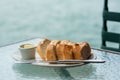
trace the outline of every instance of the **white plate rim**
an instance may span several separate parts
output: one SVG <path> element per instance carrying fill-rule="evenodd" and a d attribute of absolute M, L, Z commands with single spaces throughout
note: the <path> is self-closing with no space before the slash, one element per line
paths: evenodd
<path fill-rule="evenodd" d="M 47 67 L 60 68 L 70 67 L 81 66 L 89 63 L 85 63 L 73 64 L 51 64 L 44 62 L 40 61 L 42 62 L 38 62 L 36 61 L 41 60 L 40 57 L 36 51 L 36 59 L 26 60 L 22 60 L 21 55 L 20 57 L 20 53 L 21 52 L 17 51 L 15 52 L 11 55 L 12 57 L 16 62 L 14 63 L 22 63 L 31 64 L 36 66 Z M 96 54 L 91 53 L 92 57 L 91 55 L 90 59 L 87 60 L 92 60 L 98 58 L 94 55 Z"/>

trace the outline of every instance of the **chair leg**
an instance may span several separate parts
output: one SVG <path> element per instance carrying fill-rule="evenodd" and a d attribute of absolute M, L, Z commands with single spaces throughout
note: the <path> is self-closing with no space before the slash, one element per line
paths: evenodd
<path fill-rule="evenodd" d="M 120 42 L 119 44 L 119 51 L 120 49 Z"/>
<path fill-rule="evenodd" d="M 106 42 L 104 40 L 102 44 L 104 45 L 102 46 L 106 46 Z"/>

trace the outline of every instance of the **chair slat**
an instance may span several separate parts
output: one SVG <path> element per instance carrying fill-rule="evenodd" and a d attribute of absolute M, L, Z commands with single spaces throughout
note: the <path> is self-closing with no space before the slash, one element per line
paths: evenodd
<path fill-rule="evenodd" d="M 110 32 L 102 31 L 102 38 L 104 41 L 108 41 L 118 43 L 120 43 L 120 34 Z"/>
<path fill-rule="evenodd" d="M 105 10 L 104 12 L 103 10 L 103 19 L 107 20 L 120 22 L 120 13 L 114 12 L 110 12 L 109 10 L 109 12 Z"/>

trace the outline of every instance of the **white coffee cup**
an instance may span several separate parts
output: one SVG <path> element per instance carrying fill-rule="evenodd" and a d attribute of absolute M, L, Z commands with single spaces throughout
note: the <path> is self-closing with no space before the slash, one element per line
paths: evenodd
<path fill-rule="evenodd" d="M 35 55 L 36 47 L 34 45 L 30 44 L 22 44 L 24 45 L 20 45 L 19 50 L 21 54 L 22 59 L 27 60 L 31 59 L 35 59 Z"/>

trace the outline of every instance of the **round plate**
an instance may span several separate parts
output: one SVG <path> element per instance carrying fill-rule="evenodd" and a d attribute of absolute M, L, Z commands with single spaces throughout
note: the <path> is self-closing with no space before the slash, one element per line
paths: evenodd
<path fill-rule="evenodd" d="M 17 63 L 31 63 L 39 61 L 41 61 L 41 59 L 37 53 L 35 53 L 35 59 L 26 60 L 22 59 L 21 55 L 19 51 L 14 52 L 11 56 L 12 56 L 12 57 L 16 62 Z"/>
<path fill-rule="evenodd" d="M 68 64 L 51 64 L 47 62 L 41 60 L 41 59 L 37 53 L 36 54 L 35 58 L 36 57 L 35 59 L 27 60 L 23 60 L 21 56 L 19 51 L 16 52 L 12 54 L 12 58 L 18 63 L 28 63 L 34 65 L 36 65 L 44 67 L 52 67 L 57 68 L 70 67 L 81 66 L 85 64 L 86 64 L 88 63 L 84 63 L 80 62 L 82 63 Z M 92 52 L 91 55 L 89 59 L 88 60 L 96 59 L 96 57 Z"/>

